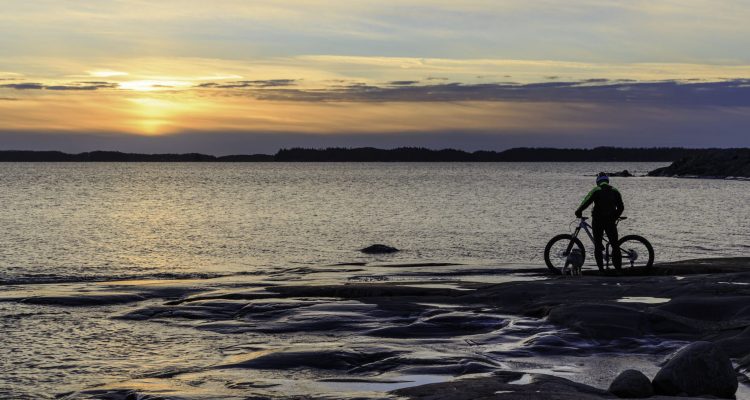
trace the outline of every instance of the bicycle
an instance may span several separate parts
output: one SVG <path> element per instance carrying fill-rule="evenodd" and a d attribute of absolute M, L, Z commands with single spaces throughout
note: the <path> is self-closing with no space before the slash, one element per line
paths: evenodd
<path fill-rule="evenodd" d="M 578 235 L 583 228 L 593 244 L 594 242 L 591 225 L 586 222 L 589 217 L 581 217 L 580 221 L 572 234 L 561 234 L 554 237 L 547 243 L 544 252 L 545 263 L 550 270 L 557 274 L 566 275 L 570 266 L 571 275 L 580 275 L 585 258 L 585 249 Z M 631 268 L 636 267 L 649 268 L 653 266 L 654 252 L 652 245 L 644 237 L 637 235 L 626 235 L 619 239 L 618 243 L 621 253 L 622 267 L 628 263 Z M 605 238 L 606 243 L 603 258 L 606 265 L 599 270 L 608 269 L 612 258 L 612 244 Z M 627 219 L 627 217 L 619 217 L 616 224 Z"/>

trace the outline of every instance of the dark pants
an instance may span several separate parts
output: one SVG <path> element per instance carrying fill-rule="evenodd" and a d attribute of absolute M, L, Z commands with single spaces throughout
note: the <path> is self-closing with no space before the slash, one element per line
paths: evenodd
<path fill-rule="evenodd" d="M 611 256 L 613 266 L 617 269 L 621 269 L 621 254 L 619 246 L 617 245 L 619 238 L 617 228 L 616 221 L 612 220 L 602 220 L 594 218 L 592 222 L 592 230 L 595 248 L 595 257 L 597 265 L 601 270 L 603 267 L 603 254 L 604 250 L 603 241 L 603 234 L 606 232 L 609 241 L 612 247 L 612 252 Z"/>

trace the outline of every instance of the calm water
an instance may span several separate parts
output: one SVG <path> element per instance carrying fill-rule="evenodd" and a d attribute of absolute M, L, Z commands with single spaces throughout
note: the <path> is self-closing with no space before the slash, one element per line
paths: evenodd
<path fill-rule="evenodd" d="M 392 260 L 542 263 L 541 250 L 551 235 L 567 231 L 575 207 L 592 184 L 594 174 L 600 170 L 648 171 L 662 164 L 632 163 L 368 164 L 16 164 L 0 164 L 0 227 L 0 278 L 6 281 L 46 281 L 168 274 L 222 274 L 301 264 L 319 264 L 372 260 L 356 250 L 371 243 L 386 243 L 405 250 Z M 624 195 L 629 220 L 621 227 L 621 233 L 641 233 L 653 242 L 658 260 L 747 255 L 750 236 L 750 187 L 748 182 L 659 178 L 613 178 L 613 183 Z"/>
<path fill-rule="evenodd" d="M 312 297 L 245 300 L 243 296 L 192 302 L 171 312 L 167 301 L 193 294 L 251 293 L 273 285 L 317 285 L 372 281 L 432 287 L 453 287 L 443 277 L 482 282 L 535 278 L 509 276 L 506 263 L 541 265 L 543 245 L 555 234 L 567 231 L 573 212 L 600 170 L 649 171 L 659 164 L 536 164 L 0 164 L 0 227 L 0 328 L 6 344 L 0 351 L 0 399 L 134 399 L 129 390 L 184 399 L 237 399 L 312 395 L 325 398 L 380 398 L 398 382 L 408 385 L 452 378 L 448 375 L 416 375 L 409 367 L 478 361 L 485 364 L 508 363 L 506 351 L 545 355 L 534 351 L 535 339 L 595 351 L 600 347 L 538 320 L 429 303 L 425 313 L 383 309 L 362 302 Z M 750 182 L 656 178 L 612 178 L 624 196 L 629 218 L 620 231 L 641 233 L 653 242 L 659 260 L 747 255 L 750 229 Z M 384 375 L 365 372 L 355 376 L 375 379 L 370 383 L 325 380 L 348 378 L 346 371 L 323 371 L 312 368 L 220 368 L 225 364 L 266 354 L 305 353 L 310 360 L 327 359 L 341 351 L 382 349 L 402 353 Z M 473 327 L 503 322 L 478 345 L 461 334 L 431 340 L 369 336 L 369 330 L 442 315 L 458 315 Z M 552 365 L 579 365 L 571 372 L 576 379 L 606 387 L 628 350 L 613 358 L 599 357 L 605 365 L 555 359 L 521 363 L 530 371 Z M 656 362 L 682 343 L 646 341 L 628 365 L 655 374 Z M 392 256 L 364 256 L 357 249 L 373 243 L 387 243 L 405 250 Z M 393 264 L 430 261 L 475 264 L 455 266 L 398 266 Z M 359 266 L 325 266 L 345 262 L 368 262 Z M 115 390 L 119 394 L 108 397 L 95 390 Z M 127 277 L 152 279 L 105 281 Z M 261 312 L 245 315 L 239 308 Z M 165 316 L 150 313 L 162 309 L 167 310 Z M 219 276 L 215 279 L 175 279 Z M 86 389 L 94 392 L 66 394 Z"/>

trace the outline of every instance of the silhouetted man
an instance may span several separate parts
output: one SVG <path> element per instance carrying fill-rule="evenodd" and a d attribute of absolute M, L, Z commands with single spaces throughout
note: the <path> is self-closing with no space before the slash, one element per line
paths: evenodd
<path fill-rule="evenodd" d="M 624 210 L 624 205 L 620 193 L 613 187 L 609 183 L 609 178 L 604 172 L 600 172 L 597 176 L 596 181 L 596 186 L 589 192 L 575 212 L 576 217 L 581 218 L 584 210 L 593 203 L 594 207 L 592 213 L 592 226 L 595 249 L 595 255 L 596 263 L 601 271 L 603 268 L 603 234 L 606 232 L 609 241 L 612 246 L 612 259 L 615 269 L 621 269 L 621 255 L 619 247 L 617 243 L 619 239 L 616 223 L 618 219 L 622 214 Z"/>

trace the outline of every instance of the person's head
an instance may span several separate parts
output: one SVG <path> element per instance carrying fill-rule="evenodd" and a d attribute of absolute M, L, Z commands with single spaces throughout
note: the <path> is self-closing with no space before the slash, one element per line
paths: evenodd
<path fill-rule="evenodd" d="M 596 180 L 596 184 L 599 185 L 603 183 L 609 183 L 609 178 L 605 172 L 601 172 L 597 175 Z"/>

